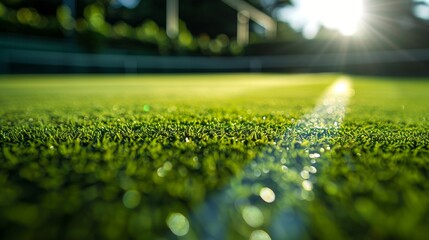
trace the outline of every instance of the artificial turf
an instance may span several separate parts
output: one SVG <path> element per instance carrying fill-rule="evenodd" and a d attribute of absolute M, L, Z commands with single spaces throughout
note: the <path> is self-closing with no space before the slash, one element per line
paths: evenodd
<path fill-rule="evenodd" d="M 338 129 L 322 129 L 300 124 L 319 102 L 325 90 L 342 76 L 335 74 L 310 74 L 296 75 L 274 74 L 209 75 L 61 76 L 0 76 L 0 239 L 172 239 L 176 238 L 203 239 L 341 239 L 345 238 L 408 239 L 426 239 L 429 234 L 429 106 L 429 79 L 357 77 L 350 77 L 354 93 L 346 109 L 344 120 Z M 276 195 L 269 202 L 263 192 L 268 189 Z"/>

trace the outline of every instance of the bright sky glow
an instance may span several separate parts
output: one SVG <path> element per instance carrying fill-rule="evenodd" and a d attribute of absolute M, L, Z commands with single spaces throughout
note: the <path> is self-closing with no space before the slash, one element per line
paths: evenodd
<path fill-rule="evenodd" d="M 414 8 L 413 11 L 414 13 L 417 17 L 425 20 L 429 20 L 429 0 L 414 0 L 415 3 L 417 3 Z"/>
<path fill-rule="evenodd" d="M 119 3 L 123 6 L 127 8 L 131 9 L 137 6 L 140 1 L 141 0 L 118 0 Z"/>
<path fill-rule="evenodd" d="M 363 0 L 327 0 L 323 1 L 319 0 L 293 0 L 293 6 L 280 9 L 277 16 L 282 20 L 290 23 L 293 28 L 302 32 L 305 38 L 311 39 L 316 36 L 322 26 L 330 29 L 337 30 L 345 36 L 351 36 L 357 32 L 362 19 L 364 7 L 363 4 Z"/>

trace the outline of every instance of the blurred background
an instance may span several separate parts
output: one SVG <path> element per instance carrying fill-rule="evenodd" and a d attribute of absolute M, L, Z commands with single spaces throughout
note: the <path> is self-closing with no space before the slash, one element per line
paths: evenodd
<path fill-rule="evenodd" d="M 0 73 L 133 73 L 156 72 L 327 72 L 336 71 L 360 74 L 405 75 L 429 75 L 429 0 L 233 0 L 47 0 L 41 1 L 19 0 L 0 0 Z"/>

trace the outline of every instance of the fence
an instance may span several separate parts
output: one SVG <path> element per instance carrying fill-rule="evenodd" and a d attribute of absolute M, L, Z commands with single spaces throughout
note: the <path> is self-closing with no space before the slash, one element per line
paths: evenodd
<path fill-rule="evenodd" d="M 233 71 L 248 72 L 275 71 L 335 71 L 363 69 L 390 69 L 394 73 L 398 68 L 408 72 L 413 70 L 425 74 L 429 73 L 429 49 L 421 49 L 351 53 L 309 54 L 274 56 L 252 56 L 230 57 L 203 57 L 181 56 L 145 56 L 121 54 L 96 54 L 24 49 L 9 49 L 0 50 L 0 73 L 76 72 L 124 72 L 128 73 L 149 72 L 229 72 Z"/>

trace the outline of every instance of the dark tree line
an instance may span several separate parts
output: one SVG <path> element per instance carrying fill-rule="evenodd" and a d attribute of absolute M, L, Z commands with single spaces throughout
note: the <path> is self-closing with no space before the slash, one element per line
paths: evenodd
<path fill-rule="evenodd" d="M 428 39 L 429 34 L 427 21 L 417 18 L 412 11 L 417 1 L 411 0 L 365 0 L 365 13 L 363 33 L 360 39 L 364 39 L 366 47 L 370 49 L 409 48 L 418 48 L 429 47 Z M 224 34 L 233 40 L 236 35 L 236 22 L 237 12 L 219 0 L 179 0 L 180 18 L 186 26 L 187 31 L 196 39 L 202 35 L 212 39 Z M 122 22 L 136 29 L 149 20 L 155 23 L 159 27 L 161 32 L 165 29 L 166 15 L 166 0 L 136 0 L 138 4 L 131 8 L 121 5 L 119 0 L 75 0 L 76 5 L 74 19 L 85 19 L 84 13 L 86 8 L 91 5 L 96 5 L 103 10 L 103 19 L 112 26 Z M 67 0 L 46 0 L 42 1 L 22 0 L 2 0 L 0 3 L 7 8 L 17 10 L 23 8 L 35 9 L 40 14 L 56 19 L 58 8 Z M 48 30 L 38 29 L 29 29 L 25 26 L 15 25 L 2 21 L 0 15 L 0 32 L 10 31 L 27 34 L 43 34 L 60 36 L 65 33 L 55 28 L 55 23 L 47 26 Z M 247 0 L 252 5 L 268 14 L 274 15 L 277 9 L 292 4 L 291 0 Z M 286 23 L 280 24 L 278 26 L 278 41 L 289 41 L 303 40 Z M 84 32 L 82 43 L 91 45 L 90 48 L 100 45 L 98 40 L 91 43 L 92 39 L 100 39 L 99 33 Z M 328 29 L 323 29 L 319 35 L 319 41 L 328 38 L 342 38 Z M 286 51 L 300 51 L 299 48 L 292 48 Z M 257 34 L 253 31 L 252 36 L 257 39 Z M 287 53 L 277 50 L 273 53 Z M 174 48 L 175 43 L 171 43 L 170 47 Z M 163 41 L 164 47 L 169 44 Z M 125 46 L 128 46 L 128 42 L 124 41 Z M 3 18 L 7 17 L 7 14 L 3 14 Z M 251 27 L 256 25 L 252 23 Z"/>
<path fill-rule="evenodd" d="M 214 36 L 223 33 L 229 36 L 234 36 L 236 31 L 235 26 L 236 12 L 227 6 L 220 0 L 179 0 L 180 12 L 180 18 L 185 22 L 192 33 L 196 35 L 204 33 Z M 151 19 L 161 26 L 165 26 L 165 14 L 166 0 L 135 0 L 139 2 L 135 7 L 130 9 L 124 6 L 117 4 L 119 0 L 75 0 L 76 4 L 76 18 L 83 17 L 83 13 L 86 6 L 96 3 L 104 7 L 106 20 L 111 23 L 123 21 L 132 26 L 136 26 L 146 19 Z M 416 2 L 413 0 L 365 0 L 367 15 L 366 24 L 379 31 L 386 31 L 393 28 L 409 27 L 408 28 L 425 26 L 425 23 L 414 16 L 412 11 Z M 40 13 L 46 15 L 55 15 L 58 7 L 65 2 L 62 0 L 46 0 L 42 1 L 20 0 L 2 0 L 2 3 L 8 7 L 17 9 L 23 7 L 30 7 L 35 9 Z M 246 0 L 251 4 L 268 14 L 273 15 L 276 9 L 292 4 L 294 1 L 286 0 Z"/>

